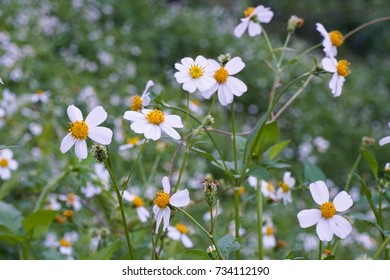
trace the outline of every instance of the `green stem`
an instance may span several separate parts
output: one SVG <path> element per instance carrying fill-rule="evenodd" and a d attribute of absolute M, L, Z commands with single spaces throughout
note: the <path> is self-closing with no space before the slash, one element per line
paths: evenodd
<path fill-rule="evenodd" d="M 264 28 L 262 28 L 262 32 L 264 36 L 265 40 L 270 52 L 272 57 L 276 64 L 277 62 L 278 64 L 278 61 L 274 52 L 274 50 L 267 34 L 267 33 Z"/>
<path fill-rule="evenodd" d="M 176 193 L 177 189 L 180 184 L 182 176 L 183 173 L 185 168 L 187 159 L 189 152 L 187 145 L 186 148 L 183 158 L 177 181 L 172 192 L 172 193 Z"/>
<path fill-rule="evenodd" d="M 234 203 L 235 221 L 235 236 L 238 242 L 239 244 L 240 242 L 240 232 L 239 234 L 240 225 L 239 208 L 240 200 L 239 187 L 235 186 L 237 187 L 233 187 L 234 199 Z M 240 258 L 240 250 L 239 248 L 236 252 L 236 259 L 239 260 Z"/>
<path fill-rule="evenodd" d="M 214 229 L 214 219 L 213 210 L 212 203 L 208 203 L 210 216 L 210 229 L 209 233 L 212 235 L 213 235 Z M 217 213 L 216 214 L 217 216 Z"/>
<path fill-rule="evenodd" d="M 302 53 L 298 55 L 291 59 L 293 60 L 290 61 L 298 61 L 304 56 L 308 53 L 322 46 L 322 44 L 318 44 L 316 45 L 315 45 L 309 48 Z M 286 68 L 291 65 L 291 63 L 287 63 L 287 65 L 285 65 L 285 66 L 281 68 L 281 72 L 282 71 Z"/>
<path fill-rule="evenodd" d="M 347 192 L 350 187 L 352 183 L 352 178 L 360 162 L 362 157 L 362 153 L 360 151 L 358 155 L 358 156 L 355 161 L 348 175 L 344 190 Z"/>
<path fill-rule="evenodd" d="M 372 20 L 359 26 L 346 34 L 343 38 L 345 40 L 352 35 L 357 32 L 364 28 L 369 26 L 378 22 L 390 20 L 390 16 L 386 16 L 388 17 L 383 17 Z"/>
<path fill-rule="evenodd" d="M 285 54 L 285 50 L 284 50 L 287 46 L 290 40 L 292 34 L 290 31 L 287 35 L 286 39 L 284 43 L 282 52 L 278 62 L 278 69 L 280 69 L 281 64 L 283 60 Z"/>
<path fill-rule="evenodd" d="M 260 184 L 260 180 L 258 180 L 257 185 L 256 193 L 257 205 L 257 220 L 258 240 L 258 254 L 259 260 L 263 260 L 263 234 L 262 230 L 263 216 L 263 199 Z"/>
<path fill-rule="evenodd" d="M 320 239 L 319 244 L 319 249 L 318 256 L 318 260 L 322 260 L 322 242 Z"/>
<path fill-rule="evenodd" d="M 376 252 L 373 257 L 374 260 L 377 259 L 380 254 L 385 247 L 387 249 L 384 250 L 388 251 L 389 250 L 386 247 L 389 244 L 390 240 L 390 236 L 388 236 L 381 245 Z M 388 259 L 388 252 L 385 257 L 385 259 Z"/>
<path fill-rule="evenodd" d="M 238 168 L 237 159 L 237 155 L 236 138 L 236 134 L 235 119 L 234 108 L 234 104 L 232 101 L 231 106 L 231 115 L 232 129 L 232 133 L 233 149 L 233 153 L 234 163 L 235 173 L 237 173 Z"/>
<path fill-rule="evenodd" d="M 145 145 L 147 141 L 146 139 L 145 139 L 137 156 L 134 163 L 133 164 L 128 176 L 125 182 L 123 183 L 122 188 L 122 193 L 121 193 L 123 196 L 124 191 L 127 187 L 132 175 L 134 171 L 138 161 L 144 149 Z"/>

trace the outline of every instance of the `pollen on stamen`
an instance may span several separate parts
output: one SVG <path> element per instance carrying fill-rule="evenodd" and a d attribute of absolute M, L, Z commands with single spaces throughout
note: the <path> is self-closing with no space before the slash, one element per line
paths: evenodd
<path fill-rule="evenodd" d="M 72 244 L 68 241 L 64 239 L 63 239 L 59 240 L 59 242 L 60 246 L 65 247 L 70 247 L 71 245 Z"/>
<path fill-rule="evenodd" d="M 221 67 L 221 68 L 215 71 L 214 76 L 215 80 L 220 84 L 222 84 L 226 82 L 229 74 L 228 75 L 228 71 L 223 67 Z"/>
<path fill-rule="evenodd" d="M 160 208 L 165 208 L 169 205 L 170 201 L 170 195 L 167 193 L 163 191 L 161 191 L 156 193 L 156 198 L 154 200 L 154 204 Z"/>
<path fill-rule="evenodd" d="M 157 109 L 155 109 L 151 111 L 145 116 L 149 123 L 153 124 L 158 125 L 163 122 L 164 122 L 165 118 L 164 113 L 161 111 Z"/>
<path fill-rule="evenodd" d="M 246 10 L 245 8 L 244 15 L 246 17 L 250 16 L 253 12 L 255 8 L 253 7 L 248 7 Z"/>
<path fill-rule="evenodd" d="M 71 132 L 71 134 L 75 139 L 80 140 L 84 140 L 87 138 L 89 130 L 89 128 L 85 121 L 83 120 L 79 121 L 76 121 L 70 124 L 69 132 Z"/>
<path fill-rule="evenodd" d="M 334 31 L 329 32 L 330 39 L 333 45 L 337 47 L 339 47 L 342 43 L 343 45 L 344 38 L 341 32 L 340 32 L 336 30 Z"/>
<path fill-rule="evenodd" d="M 334 204 L 331 202 L 324 202 L 320 207 L 321 212 L 323 217 L 327 219 L 329 219 L 333 217 L 336 213 L 336 209 Z"/>
<path fill-rule="evenodd" d="M 202 68 L 197 65 L 193 65 L 192 67 L 191 65 L 190 71 L 190 75 L 193 79 L 197 79 L 201 77 L 202 75 L 203 77 L 203 72 Z"/>
<path fill-rule="evenodd" d="M 351 72 L 349 68 L 350 63 L 346 60 L 340 60 L 337 65 L 337 71 L 340 76 L 347 77 Z"/>

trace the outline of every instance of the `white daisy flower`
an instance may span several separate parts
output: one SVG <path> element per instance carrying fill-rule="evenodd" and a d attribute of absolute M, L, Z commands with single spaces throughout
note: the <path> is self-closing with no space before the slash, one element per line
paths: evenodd
<path fill-rule="evenodd" d="M 79 211 L 82 207 L 81 201 L 80 197 L 73 193 L 70 193 L 66 195 L 61 194 L 58 196 L 59 200 L 64 201 L 65 201 L 67 206 L 70 207 L 72 207 L 75 211 Z"/>
<path fill-rule="evenodd" d="M 75 144 L 75 152 L 77 157 L 81 159 L 87 158 L 88 152 L 86 141 L 87 137 L 98 143 L 103 145 L 107 145 L 111 143 L 113 132 L 109 128 L 97 126 L 107 119 L 107 112 L 100 106 L 96 107 L 90 112 L 84 121 L 82 113 L 78 108 L 71 104 L 67 109 L 67 113 L 70 120 L 70 125 L 69 132 L 63 139 L 61 143 L 60 149 L 62 153 L 66 152 Z"/>
<path fill-rule="evenodd" d="M 260 23 L 269 23 L 272 19 L 274 14 L 267 6 L 267 8 L 262 5 L 255 7 L 251 7 L 247 8 L 244 12 L 245 17 L 241 19 L 241 23 L 236 27 L 234 31 L 234 35 L 239 38 L 244 34 L 248 28 L 248 33 L 250 37 L 253 37 L 261 34 L 262 31 Z"/>
<path fill-rule="evenodd" d="M 182 122 L 180 117 L 176 115 L 166 115 L 161 111 L 157 109 L 151 110 L 143 109 L 141 113 L 133 111 L 126 111 L 123 117 L 128 120 L 132 121 L 131 128 L 134 132 L 139 133 L 144 133 L 145 138 L 149 139 L 156 140 L 160 139 L 162 130 L 164 132 L 174 139 L 179 140 L 181 138 L 177 131 L 172 128 L 182 128 L 183 126 Z"/>
<path fill-rule="evenodd" d="M 127 139 L 127 143 L 119 146 L 119 151 L 122 151 L 127 149 L 131 149 L 136 146 L 143 144 L 144 141 L 140 141 L 142 140 L 137 136 L 133 137 L 131 137 Z"/>
<path fill-rule="evenodd" d="M 91 198 L 101 193 L 101 191 L 102 191 L 100 187 L 94 186 L 91 182 L 87 182 L 86 186 L 81 188 L 81 192 L 85 195 L 86 198 Z"/>
<path fill-rule="evenodd" d="M 352 226 L 345 218 L 339 215 L 336 215 L 336 212 L 342 212 L 347 210 L 353 205 L 353 201 L 350 195 L 344 191 L 340 192 L 331 203 L 329 200 L 329 191 L 324 181 L 317 181 L 309 186 L 311 194 L 315 202 L 320 205 L 320 209 L 301 210 L 297 215 L 301 228 L 307 228 L 317 223 L 316 231 L 318 236 L 321 241 L 331 241 L 334 234 L 342 239 L 346 238 L 352 231 Z"/>
<path fill-rule="evenodd" d="M 214 72 L 210 67 L 207 59 L 200 55 L 196 57 L 195 62 L 192 58 L 188 57 L 181 59 L 181 63 L 175 63 L 175 68 L 179 71 L 174 74 L 175 79 L 178 83 L 183 84 L 182 87 L 186 92 L 192 93 L 198 90 L 202 92 L 207 90 L 212 87 L 216 83 L 212 76 Z"/>
<path fill-rule="evenodd" d="M 150 216 L 150 214 L 148 210 L 144 207 L 144 203 L 143 199 L 136 195 L 132 194 L 129 192 L 125 190 L 123 194 L 123 199 L 131 203 L 132 203 L 132 205 L 136 210 L 137 214 L 139 218 L 142 223 L 145 223 Z"/>
<path fill-rule="evenodd" d="M 291 172 L 285 172 L 283 176 L 283 182 L 282 180 L 279 184 L 279 187 L 276 193 L 276 196 L 277 200 L 282 199 L 284 204 L 287 204 L 292 202 L 291 191 L 291 187 L 292 189 L 295 185 L 295 181 L 296 182 L 295 178 L 291 176 Z"/>
<path fill-rule="evenodd" d="M 68 232 L 64 234 L 63 238 L 58 241 L 58 244 L 59 250 L 61 254 L 69 256 L 73 254 L 73 250 L 72 245 L 76 242 L 78 241 L 79 237 L 77 232 L 73 231 L 72 232 Z"/>
<path fill-rule="evenodd" d="M 18 166 L 18 165 L 17 161 L 13 159 L 13 154 L 12 150 L 8 149 L 2 149 L 4 150 L 0 150 L 0 178 L 3 180 L 8 180 L 11 176 L 11 171 L 17 170 Z"/>
<path fill-rule="evenodd" d="M 42 103 L 46 103 L 48 100 L 48 95 L 49 97 L 48 91 L 38 90 L 36 93 L 32 94 L 31 98 L 31 102 L 36 103 L 40 102 Z"/>
<path fill-rule="evenodd" d="M 387 136 L 379 140 L 379 145 L 382 146 L 386 144 L 390 143 L 390 136 Z M 388 164 L 386 164 L 385 169 L 386 170 L 390 170 L 390 165 Z M 390 121 L 388 124 L 390 128 Z"/>
<path fill-rule="evenodd" d="M 45 235 L 44 246 L 51 249 L 56 249 L 58 246 L 58 241 L 57 237 L 55 233 L 50 232 Z"/>
<path fill-rule="evenodd" d="M 245 63 L 239 57 L 235 57 L 230 60 L 222 67 L 217 61 L 210 59 L 208 61 L 212 70 L 213 70 L 214 76 L 213 76 L 216 81 L 216 83 L 208 90 L 201 92 L 204 98 L 209 99 L 213 93 L 218 92 L 218 99 L 221 105 L 225 106 L 233 102 L 234 95 L 236 96 L 240 96 L 247 91 L 247 86 L 240 80 L 235 77 L 231 76 L 236 74 L 242 70 L 245 66 Z"/>
<path fill-rule="evenodd" d="M 323 47 L 323 51 L 324 51 L 326 56 L 331 57 L 336 57 L 337 55 L 337 47 L 338 47 L 343 43 L 344 39 L 342 33 L 336 30 L 329 32 L 327 32 L 327 31 L 321 23 L 316 23 L 316 28 L 324 38 L 322 42 Z"/>
<path fill-rule="evenodd" d="M 350 73 L 349 67 L 350 63 L 346 60 L 342 60 L 338 61 L 333 57 L 325 57 L 321 62 L 322 65 L 324 70 L 328 72 L 333 73 L 333 75 L 329 83 L 329 87 L 334 97 L 340 96 L 342 92 L 342 88 L 345 81 L 345 77 L 347 77 Z"/>
<path fill-rule="evenodd" d="M 260 180 L 261 191 L 264 197 L 269 198 L 273 200 L 277 200 L 275 187 L 274 186 L 272 182 L 270 181 Z"/>
<path fill-rule="evenodd" d="M 130 108 L 133 111 L 138 111 L 147 106 L 150 104 L 150 99 L 149 94 L 150 96 L 149 89 L 154 85 L 153 81 L 149 80 L 146 85 L 142 95 L 140 96 L 136 95 L 131 97 L 130 100 L 131 101 Z"/>
<path fill-rule="evenodd" d="M 168 234 L 167 232 L 168 237 L 174 240 L 180 240 L 186 248 L 190 248 L 193 247 L 193 244 L 187 234 L 189 231 L 187 227 L 185 225 L 181 224 L 177 224 L 173 227 L 174 226 L 169 226 L 168 229 Z"/>
<path fill-rule="evenodd" d="M 263 240 L 262 238 L 263 243 L 263 247 L 266 249 L 273 248 L 276 246 L 275 229 L 273 224 L 272 223 L 268 221 L 262 228 L 263 236 Z"/>
<path fill-rule="evenodd" d="M 170 217 L 171 211 L 169 206 L 180 207 L 186 206 L 190 203 L 190 199 L 188 190 L 186 189 L 177 192 L 171 196 L 171 188 L 168 177 L 166 176 L 162 179 L 163 191 L 157 192 L 154 201 L 153 212 L 155 216 L 156 224 L 156 232 L 157 234 L 162 220 L 163 222 L 163 232 L 168 228 L 169 224 Z"/>

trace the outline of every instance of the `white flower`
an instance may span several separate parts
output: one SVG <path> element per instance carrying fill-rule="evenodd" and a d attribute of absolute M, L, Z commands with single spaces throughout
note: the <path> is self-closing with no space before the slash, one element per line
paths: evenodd
<path fill-rule="evenodd" d="M 202 92 L 207 90 L 213 86 L 216 82 L 213 78 L 214 71 L 211 69 L 207 59 L 200 55 L 196 57 L 195 62 L 192 58 L 188 57 L 181 59 L 181 63 L 175 63 L 175 68 L 179 71 L 174 74 L 175 79 L 178 83 L 183 84 L 182 87 L 186 92 L 192 93 L 198 90 Z"/>
<path fill-rule="evenodd" d="M 74 193 L 70 193 L 66 195 L 61 194 L 57 197 L 62 201 L 65 201 L 67 206 L 69 207 L 73 207 L 74 210 L 77 211 L 81 209 L 82 207 L 81 201 L 80 197 L 74 194 Z"/>
<path fill-rule="evenodd" d="M 317 149 L 320 153 L 324 153 L 328 150 L 330 146 L 330 142 L 321 136 L 316 136 L 313 142 Z"/>
<path fill-rule="evenodd" d="M 187 189 L 182 190 L 177 192 L 171 196 L 171 189 L 168 177 L 165 176 L 162 180 L 163 191 L 157 192 L 155 197 L 153 209 L 154 217 L 156 221 L 156 232 L 157 234 L 162 220 L 163 222 L 163 232 L 167 229 L 169 225 L 170 215 L 171 214 L 170 205 L 176 207 L 182 207 L 188 205 L 190 202 L 189 193 Z"/>
<path fill-rule="evenodd" d="M 124 119 L 130 120 L 132 123 L 130 127 L 134 132 L 144 134 L 145 138 L 154 140 L 158 140 L 161 136 L 161 130 L 167 134 L 174 139 L 179 140 L 181 138 L 177 131 L 172 128 L 182 128 L 183 126 L 182 122 L 180 117 L 176 115 L 166 115 L 161 111 L 157 109 L 151 110 L 143 109 L 141 113 L 133 111 L 126 111 L 124 115 Z"/>
<path fill-rule="evenodd" d="M 339 215 L 336 215 L 336 212 L 342 212 L 347 210 L 353 205 L 353 201 L 350 195 L 344 191 L 340 192 L 331 203 L 329 200 L 329 191 L 324 181 L 317 181 L 309 186 L 311 194 L 315 202 L 320 205 L 320 209 L 301 210 L 297 215 L 301 228 L 307 228 L 317 223 L 316 231 L 318 236 L 321 241 L 331 241 L 334 234 L 342 239 L 346 238 L 352 231 L 352 226 L 345 218 Z"/>
<path fill-rule="evenodd" d="M 127 139 L 127 143 L 119 146 L 119 151 L 124 151 L 122 150 L 130 149 L 136 146 L 140 145 L 144 143 L 144 141 L 140 141 L 141 139 L 137 136 L 135 137 L 131 137 Z"/>
<path fill-rule="evenodd" d="M 130 108 L 133 111 L 138 111 L 140 110 L 144 107 L 148 106 L 150 102 L 149 92 L 148 92 L 151 87 L 155 85 L 154 84 L 153 81 L 149 80 L 146 85 L 142 95 L 141 96 L 141 97 L 137 95 L 131 97 L 130 100 L 131 101 Z"/>
<path fill-rule="evenodd" d="M 263 240 L 263 247 L 266 249 L 272 248 L 276 246 L 276 239 L 274 233 L 275 235 L 275 229 L 273 225 L 270 221 L 267 221 L 263 227 L 262 226 L 263 237 L 262 242 Z"/>
<path fill-rule="evenodd" d="M 221 105 L 225 106 L 233 102 L 234 95 L 236 96 L 240 96 L 247 91 L 247 86 L 240 80 L 235 77 L 231 76 L 238 73 L 245 67 L 245 63 L 239 57 L 235 57 L 222 66 L 216 61 L 211 59 L 208 60 L 208 61 L 214 74 L 214 78 L 217 82 L 208 90 L 201 92 L 204 98 L 209 99 L 213 93 L 218 92 L 218 99 Z"/>
<path fill-rule="evenodd" d="M 390 136 L 387 136 L 379 140 L 379 145 L 382 146 L 386 144 L 390 143 Z M 389 167 L 386 163 L 385 170 L 389 170 Z M 388 124 L 390 128 L 390 121 Z"/>
<path fill-rule="evenodd" d="M 62 206 L 61 205 L 57 200 L 56 196 L 52 194 L 50 196 L 49 194 L 48 200 L 49 198 L 49 203 L 47 204 L 46 209 L 51 210 L 57 210 L 61 209 Z"/>
<path fill-rule="evenodd" d="M 335 97 L 340 96 L 342 92 L 342 88 L 345 81 L 345 77 L 347 77 L 350 73 L 349 67 L 350 63 L 346 60 L 342 60 L 338 61 L 333 57 L 326 57 L 322 59 L 321 63 L 323 67 L 324 70 L 328 72 L 333 73 L 333 75 L 329 83 L 329 89 L 330 87 L 332 93 Z"/>
<path fill-rule="evenodd" d="M 94 174 L 92 177 L 103 185 L 104 189 L 108 190 L 109 188 L 109 184 L 110 176 L 108 171 L 105 167 L 104 164 L 99 163 L 95 163 L 94 166 Z"/>
<path fill-rule="evenodd" d="M 98 187 L 93 185 L 92 183 L 88 182 L 87 182 L 86 186 L 81 188 L 81 192 L 85 195 L 86 198 L 91 198 L 101 193 L 101 188 Z"/>
<path fill-rule="evenodd" d="M 86 141 L 87 137 L 88 137 L 94 141 L 103 145 L 107 145 L 111 143 L 113 133 L 109 128 L 97 126 L 107 119 L 107 112 L 100 106 L 94 108 L 88 115 L 84 121 L 81 111 L 73 105 L 70 105 L 67 109 L 67 113 L 69 118 L 71 122 L 70 125 L 69 132 L 63 139 L 61 143 L 60 149 L 62 153 L 66 152 L 75 144 L 75 152 L 77 157 L 81 159 L 87 158 L 88 152 Z"/>
<path fill-rule="evenodd" d="M 269 198 L 273 200 L 277 200 L 276 193 L 273 183 L 270 181 L 260 180 L 261 191 L 264 197 Z"/>
<path fill-rule="evenodd" d="M 143 199 L 136 195 L 132 194 L 129 192 L 125 190 L 123 194 L 123 199 L 131 203 L 134 208 L 136 208 L 136 211 L 139 218 L 142 223 L 145 223 L 150 216 L 150 214 L 146 208 L 144 207 L 144 203 Z"/>
<path fill-rule="evenodd" d="M 36 93 L 32 94 L 31 99 L 32 102 L 34 103 L 43 102 L 41 103 L 46 103 L 48 101 L 48 97 L 49 95 L 47 91 L 39 90 Z"/>
<path fill-rule="evenodd" d="M 253 37 L 261 34 L 262 31 L 260 23 L 269 23 L 272 19 L 274 15 L 270 8 L 260 5 L 255 8 L 251 7 L 247 8 L 244 12 L 245 18 L 241 18 L 241 23 L 236 27 L 234 31 L 234 35 L 239 38 L 244 34 L 248 28 L 248 33 L 250 37 Z"/>
<path fill-rule="evenodd" d="M 282 180 L 279 184 L 279 187 L 277 191 L 276 196 L 277 200 L 282 199 L 284 204 L 287 204 L 292 202 L 291 191 L 291 187 L 292 189 L 295 185 L 295 181 L 296 182 L 295 178 L 291 176 L 291 172 L 285 172 L 283 176 L 283 182 Z"/>
<path fill-rule="evenodd" d="M 45 235 L 44 246 L 51 249 L 55 249 L 57 248 L 59 243 L 58 242 L 57 237 L 55 233 L 50 232 Z"/>
<path fill-rule="evenodd" d="M 339 31 L 335 30 L 328 33 L 327 31 L 321 23 L 316 23 L 316 28 L 324 38 L 322 42 L 323 47 L 323 51 L 324 51 L 326 56 L 331 57 L 336 57 L 337 55 L 337 47 L 341 45 L 342 44 L 344 40 L 343 36 Z"/>
<path fill-rule="evenodd" d="M 63 238 L 58 241 L 58 244 L 59 250 L 61 254 L 69 256 L 73 254 L 73 250 L 72 245 L 76 242 L 78 241 L 79 237 L 77 233 L 78 232 L 73 231 L 71 232 L 69 232 L 65 233 Z"/>
<path fill-rule="evenodd" d="M 13 154 L 12 150 L 8 149 L 2 149 L 4 150 L 0 150 L 0 178 L 3 180 L 8 180 L 11 176 L 11 171 L 17 170 L 18 166 L 18 165 L 17 161 L 13 159 Z"/>
<path fill-rule="evenodd" d="M 171 226 L 168 227 L 168 234 L 167 232 L 168 237 L 174 240 L 180 240 L 186 248 L 190 248 L 193 247 L 193 244 L 187 234 L 189 230 L 188 229 L 185 225 L 181 224 L 176 224 L 175 227 Z"/>

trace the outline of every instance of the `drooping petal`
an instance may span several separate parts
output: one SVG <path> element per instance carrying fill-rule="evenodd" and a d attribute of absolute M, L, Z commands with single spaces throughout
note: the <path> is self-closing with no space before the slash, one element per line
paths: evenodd
<path fill-rule="evenodd" d="M 123 118 L 127 120 L 134 121 L 145 120 L 145 115 L 141 113 L 134 111 L 126 111 L 124 114 Z"/>
<path fill-rule="evenodd" d="M 223 84 L 219 86 L 218 91 L 218 99 L 221 104 L 221 105 L 225 106 L 233 102 L 233 94 L 229 89 L 226 84 Z"/>
<path fill-rule="evenodd" d="M 247 29 L 249 24 L 249 20 L 242 19 L 240 23 L 235 27 L 234 31 L 234 35 L 238 38 L 242 36 L 245 32 Z"/>
<path fill-rule="evenodd" d="M 337 90 L 338 74 L 336 73 L 334 73 L 328 85 L 331 90 L 332 93 L 336 98 Z"/>
<path fill-rule="evenodd" d="M 261 28 L 260 24 L 252 21 L 249 22 L 248 33 L 250 37 L 253 37 L 261 34 L 262 31 Z"/>
<path fill-rule="evenodd" d="M 164 208 L 163 213 L 164 211 L 163 216 L 163 231 L 166 232 L 164 231 L 168 228 L 169 224 L 171 211 L 169 207 L 165 207 L 167 208 Z"/>
<path fill-rule="evenodd" d="M 0 166 L 0 178 L 3 180 L 8 180 L 11 176 L 11 171 L 7 168 L 1 168 Z"/>
<path fill-rule="evenodd" d="M 321 213 L 322 212 L 318 209 L 310 209 L 308 210 L 303 210 L 298 213 L 297 217 L 299 221 L 299 223 L 302 228 L 306 228 L 318 223 L 322 216 Z"/>
<path fill-rule="evenodd" d="M 81 111 L 76 106 L 72 105 L 70 105 L 67 109 L 67 113 L 69 118 L 71 122 L 74 122 L 83 120 L 83 116 Z"/>
<path fill-rule="evenodd" d="M 145 96 L 151 87 L 154 86 L 154 82 L 152 80 L 148 80 L 148 81 L 142 94 L 141 98 Z"/>
<path fill-rule="evenodd" d="M 179 140 L 181 139 L 181 136 L 180 135 L 176 130 L 164 123 L 161 123 L 160 126 L 161 129 L 167 134 L 174 139 Z"/>
<path fill-rule="evenodd" d="M 333 237 L 333 233 L 334 234 L 332 229 L 330 220 L 329 219 L 321 218 L 317 225 L 316 230 L 320 240 L 323 241 L 331 241 Z"/>
<path fill-rule="evenodd" d="M 342 88 L 345 81 L 345 78 L 342 76 L 336 75 L 336 73 L 333 75 L 336 76 L 336 85 L 334 95 L 335 97 L 340 96 L 342 92 Z"/>
<path fill-rule="evenodd" d="M 314 201 L 319 205 L 322 205 L 324 202 L 328 202 L 329 200 L 329 191 L 324 181 L 317 181 L 313 183 L 312 183 L 309 185 L 310 191 Z"/>
<path fill-rule="evenodd" d="M 228 72 L 229 75 L 234 75 L 242 70 L 245 66 L 245 64 L 240 57 L 234 57 L 234 58 L 227 62 L 225 66 L 225 68 Z"/>
<path fill-rule="evenodd" d="M 86 159 L 88 154 L 88 152 L 87 145 L 85 140 L 80 140 L 75 142 L 75 152 L 77 157 L 81 159 Z"/>
<path fill-rule="evenodd" d="M 189 237 L 185 234 L 182 234 L 181 236 L 181 240 L 183 244 L 186 248 L 192 248 L 193 246 L 193 244 Z"/>
<path fill-rule="evenodd" d="M 171 226 L 169 226 L 168 229 L 168 237 L 174 240 L 179 240 L 181 235 L 181 234 L 175 227 Z"/>
<path fill-rule="evenodd" d="M 347 192 L 343 191 L 342 191 L 334 198 L 333 203 L 336 209 L 336 211 L 341 212 L 345 211 L 350 208 L 353 204 L 353 202 L 352 198 Z"/>
<path fill-rule="evenodd" d="M 145 223 L 150 215 L 148 211 L 147 211 L 145 207 L 141 206 L 136 208 L 137 214 L 139 218 L 142 223 Z"/>
<path fill-rule="evenodd" d="M 344 217 L 337 215 L 336 215 L 331 219 L 332 221 L 331 226 L 335 235 L 342 239 L 346 238 L 352 231 L 352 227 L 348 220 L 347 221 Z"/>
<path fill-rule="evenodd" d="M 182 207 L 187 205 L 190 203 L 190 199 L 188 190 L 186 189 L 177 192 L 171 196 L 170 200 L 170 204 L 176 207 Z"/>
<path fill-rule="evenodd" d="M 158 125 L 150 124 L 146 127 L 144 134 L 145 138 L 149 139 L 156 140 L 160 139 L 161 135 L 161 130 L 159 126 Z"/>
<path fill-rule="evenodd" d="M 324 37 L 329 37 L 329 35 L 325 28 L 324 27 L 321 23 L 316 23 L 316 30 L 320 32 L 320 34 Z"/>
<path fill-rule="evenodd" d="M 216 82 L 210 89 L 203 92 L 201 92 L 202 96 L 206 99 L 209 99 L 213 94 L 214 93 L 216 92 L 219 86 L 218 82 L 217 84 Z"/>
<path fill-rule="evenodd" d="M 169 194 L 171 192 L 171 188 L 169 180 L 170 179 L 166 176 L 164 176 L 162 180 L 162 183 L 164 191 L 165 192 Z"/>
<path fill-rule="evenodd" d="M 379 140 L 379 145 L 382 146 L 386 144 L 390 143 L 390 136 L 387 136 Z"/>
<path fill-rule="evenodd" d="M 61 152 L 64 153 L 68 151 L 76 142 L 76 141 L 75 137 L 74 139 L 71 133 L 68 133 L 63 139 L 61 143 L 60 148 Z"/>
<path fill-rule="evenodd" d="M 275 247 L 276 243 L 276 239 L 274 235 L 264 235 L 263 238 L 263 244 L 264 248 L 269 249 Z"/>
<path fill-rule="evenodd" d="M 337 60 L 333 57 L 326 57 L 322 59 L 321 63 L 323 67 L 324 70 L 328 72 L 335 73 L 337 72 Z"/>
<path fill-rule="evenodd" d="M 155 216 L 157 216 L 157 215 L 160 210 L 160 208 L 158 206 L 154 205 L 152 209 Z"/>
<path fill-rule="evenodd" d="M 104 127 L 90 127 L 89 130 L 88 137 L 92 139 L 94 141 L 103 145 L 108 145 L 111 143 L 113 134 L 112 130 L 108 128 Z"/>
<path fill-rule="evenodd" d="M 88 125 L 89 128 L 98 126 L 100 124 L 106 120 L 108 115 L 107 113 L 102 106 L 97 106 L 89 113 L 85 120 L 85 121 Z"/>

